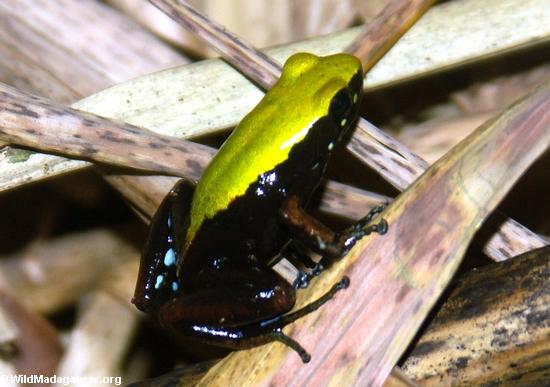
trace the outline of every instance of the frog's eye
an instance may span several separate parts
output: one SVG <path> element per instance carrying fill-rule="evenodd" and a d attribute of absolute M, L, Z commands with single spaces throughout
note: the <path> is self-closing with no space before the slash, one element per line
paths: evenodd
<path fill-rule="evenodd" d="M 343 120 L 345 126 L 345 120 L 348 116 L 353 104 L 352 99 L 347 89 L 342 89 L 335 95 L 331 102 L 330 109 L 330 115 L 340 124 Z"/>

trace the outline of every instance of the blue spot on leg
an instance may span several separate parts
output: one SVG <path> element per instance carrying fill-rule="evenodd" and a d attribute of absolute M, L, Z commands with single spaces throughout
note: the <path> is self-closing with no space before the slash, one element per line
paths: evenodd
<path fill-rule="evenodd" d="M 173 282 L 172 283 L 172 289 L 175 293 L 178 290 L 179 286 L 177 282 L 175 281 Z"/>
<path fill-rule="evenodd" d="M 170 266 L 174 264 L 175 264 L 176 260 L 175 252 L 173 248 L 169 248 L 166 252 L 165 256 L 164 257 L 164 265 L 166 266 Z"/>
<path fill-rule="evenodd" d="M 164 280 L 164 275 L 161 274 L 156 277 L 155 289 L 159 289 Z"/>

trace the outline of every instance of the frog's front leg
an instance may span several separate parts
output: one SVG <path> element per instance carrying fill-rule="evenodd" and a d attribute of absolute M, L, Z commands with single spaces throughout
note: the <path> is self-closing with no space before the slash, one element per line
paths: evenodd
<path fill-rule="evenodd" d="M 363 218 L 353 225 L 340 233 L 335 232 L 304 211 L 300 204 L 300 199 L 296 196 L 290 196 L 283 203 L 280 210 L 280 216 L 283 223 L 287 228 L 300 242 L 313 251 L 321 255 L 323 257 L 312 271 L 301 273 L 297 279 L 295 286 L 300 288 L 307 287 L 310 278 L 317 275 L 336 260 L 346 255 L 349 251 L 361 238 L 374 232 L 381 234 L 385 234 L 388 228 L 386 220 L 382 219 L 377 223 L 372 225 L 368 225 L 372 219 L 384 209 L 385 205 L 374 208 Z"/>
<path fill-rule="evenodd" d="M 177 273 L 178 252 L 181 251 L 181 237 L 185 234 L 188 223 L 185 218 L 189 212 L 195 186 L 190 182 L 182 179 L 177 182 L 163 201 L 152 219 L 147 240 L 142 254 L 136 287 L 132 301 L 137 308 L 145 312 L 150 312 L 158 308 L 168 300 L 178 295 L 181 289 Z"/>

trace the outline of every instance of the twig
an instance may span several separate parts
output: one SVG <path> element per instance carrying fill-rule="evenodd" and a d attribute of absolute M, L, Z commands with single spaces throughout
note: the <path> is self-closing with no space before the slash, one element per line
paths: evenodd
<path fill-rule="evenodd" d="M 435 2 L 435 0 L 415 0 L 409 1 L 391 0 L 385 7 L 363 30 L 347 48 L 346 51 L 351 53 L 360 59 L 363 64 L 364 71 L 368 72 L 397 41 Z"/>
<path fill-rule="evenodd" d="M 127 159 L 131 157 L 133 167 L 149 171 L 153 170 L 162 173 L 177 175 L 184 172 L 190 178 L 199 178 L 201 170 L 197 166 L 208 162 L 211 150 L 205 146 L 150 132 L 125 123 L 117 123 L 112 120 L 52 103 L 41 98 L 24 94 L 6 85 L 0 83 L 0 115 L 2 123 L 0 130 L 0 139 L 18 145 L 66 155 L 83 159 L 92 159 L 97 162 L 128 167 Z"/>

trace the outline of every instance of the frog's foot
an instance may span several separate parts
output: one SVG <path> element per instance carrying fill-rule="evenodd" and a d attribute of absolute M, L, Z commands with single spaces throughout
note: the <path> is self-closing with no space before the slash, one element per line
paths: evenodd
<path fill-rule="evenodd" d="M 308 287 L 311 279 L 321 274 L 326 268 L 331 263 L 326 259 L 322 259 L 318 262 L 317 262 L 311 270 L 307 271 L 300 271 L 297 276 L 293 283 L 293 287 L 296 289 L 303 289 Z"/>
<path fill-rule="evenodd" d="M 355 240 L 358 240 L 365 236 L 375 232 L 382 235 L 386 233 L 388 228 L 387 220 L 382 219 L 376 224 L 372 225 L 368 225 L 372 220 L 375 216 L 382 212 L 387 207 L 387 203 L 383 203 L 385 204 L 375 207 L 370 210 L 368 214 L 357 222 L 351 227 L 343 233 L 342 237 L 347 236 L 345 235 L 355 238 Z"/>
<path fill-rule="evenodd" d="M 388 204 L 387 202 L 383 204 L 375 207 L 370 210 L 369 213 L 353 225 L 354 230 L 359 230 L 365 228 L 366 225 L 371 222 L 374 217 L 379 214 L 385 210 Z M 381 233 L 379 234 L 383 234 L 387 231 L 387 227 L 383 230 L 381 229 L 377 230 L 373 230 L 375 231 Z M 382 221 L 378 223 L 379 226 L 382 222 Z M 388 224 L 384 222 L 387 225 Z"/>
<path fill-rule="evenodd" d="M 352 226 L 340 234 L 337 243 L 342 248 L 341 252 L 342 256 L 347 254 L 356 243 L 362 238 L 372 233 L 377 233 L 381 235 L 385 234 L 389 228 L 386 219 L 381 219 L 377 224 L 368 225 L 374 217 L 384 210 L 386 206 L 386 204 L 373 208 L 367 215 Z"/>
<path fill-rule="evenodd" d="M 311 359 L 311 355 L 295 340 L 290 337 L 284 334 L 281 329 L 277 329 L 265 335 L 273 340 L 271 341 L 278 341 L 294 350 L 300 357 L 303 363 L 308 363 Z"/>

